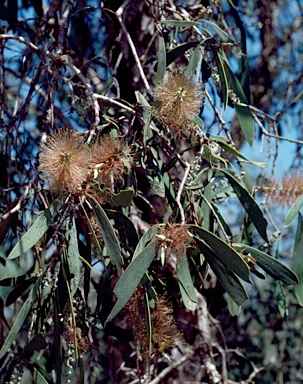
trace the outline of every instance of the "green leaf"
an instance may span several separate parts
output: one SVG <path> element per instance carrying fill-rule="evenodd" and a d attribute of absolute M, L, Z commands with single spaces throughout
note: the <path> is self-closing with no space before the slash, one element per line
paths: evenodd
<path fill-rule="evenodd" d="M 267 226 L 267 222 L 263 215 L 263 214 L 259 206 L 253 197 L 238 180 L 233 174 L 230 170 L 224 169 L 219 170 L 225 175 L 239 199 L 242 205 L 246 211 L 256 228 L 259 233 L 266 242 L 269 242 L 266 232 Z"/>
<path fill-rule="evenodd" d="M 4 342 L 0 351 L 0 360 L 4 356 L 9 349 L 13 342 L 17 339 L 19 332 L 22 327 L 33 304 L 35 300 L 37 292 L 40 287 L 41 282 L 41 278 L 39 278 L 31 290 L 28 296 L 23 305 L 19 311 L 14 323 L 11 329 Z"/>
<path fill-rule="evenodd" d="M 288 310 L 287 309 L 286 299 L 285 294 L 283 290 L 283 285 L 281 281 L 278 280 L 274 282 L 274 294 L 276 298 L 279 311 L 282 317 L 282 318 L 286 318 Z"/>
<path fill-rule="evenodd" d="M 61 196 L 54 201 L 42 214 L 22 237 L 14 247 L 10 253 L 7 259 L 13 259 L 19 256 L 27 251 L 35 245 L 46 232 L 50 225 L 54 220 L 58 213 L 64 201 L 65 197 Z"/>
<path fill-rule="evenodd" d="M 190 225 L 190 231 L 195 235 L 200 237 L 211 249 L 216 256 L 216 258 L 222 262 L 225 266 L 225 270 L 230 269 L 240 277 L 247 282 L 251 283 L 250 277 L 250 273 L 248 265 L 244 262 L 243 258 L 232 248 L 226 243 L 218 237 L 212 233 L 198 226 Z"/>
<path fill-rule="evenodd" d="M 122 271 L 123 259 L 122 260 L 120 245 L 113 228 L 106 214 L 103 209 L 100 205 L 94 198 L 90 198 L 89 200 L 92 207 L 95 215 L 97 219 L 103 237 L 107 252 L 109 256 L 111 261 L 116 267 L 119 275 L 121 275 Z"/>
<path fill-rule="evenodd" d="M 137 245 L 133 255 L 133 260 L 143 251 L 147 244 L 148 243 L 153 239 L 154 239 L 158 231 L 158 226 L 154 225 L 147 230 L 141 238 Z"/>
<path fill-rule="evenodd" d="M 117 297 L 117 301 L 114 306 L 106 321 L 107 322 L 113 319 L 127 303 L 136 289 L 145 273 L 153 260 L 155 256 L 155 242 L 152 242 L 137 255 L 132 261 L 126 269 L 118 281 L 114 289 L 114 292 Z"/>
<path fill-rule="evenodd" d="M 77 235 L 77 231 L 75 222 L 75 218 L 73 217 L 69 224 L 69 227 L 67 233 L 68 245 L 67 254 L 69 270 L 70 274 L 74 276 L 71 278 L 70 284 L 71 296 L 73 297 L 77 290 L 79 285 L 80 275 L 80 268 L 78 242 Z"/>
<path fill-rule="evenodd" d="M 293 269 L 296 274 L 297 274 L 299 281 L 298 285 L 296 285 L 294 289 L 296 297 L 300 305 L 303 306 L 303 219 L 301 214 L 299 214 L 298 217 L 298 224 L 297 228 L 294 248 L 293 255 Z"/>
<path fill-rule="evenodd" d="M 39 369 L 34 368 L 34 372 L 33 376 L 34 382 L 36 384 L 47 384 L 49 383 L 38 370 Z"/>
<path fill-rule="evenodd" d="M 118 193 L 117 194 L 111 191 L 109 188 L 103 189 L 98 188 L 96 190 L 98 194 L 104 201 L 108 202 L 111 206 L 115 207 L 122 206 L 126 207 L 127 206 L 131 206 L 132 204 L 133 197 L 135 196 L 135 193 L 133 188 L 124 190 L 122 190 Z"/>
<path fill-rule="evenodd" d="M 211 248 L 197 238 L 195 238 L 197 246 L 198 246 L 204 256 L 219 280 L 223 287 L 237 305 L 241 306 L 248 297 L 246 292 L 241 282 L 237 276 L 218 258 Z"/>
<path fill-rule="evenodd" d="M 37 277 L 32 277 L 28 279 L 23 281 L 19 284 L 11 291 L 7 297 L 6 302 L 6 306 L 10 306 L 13 303 L 30 287 L 37 279 Z"/>
<path fill-rule="evenodd" d="M 266 162 L 259 162 L 253 161 L 249 159 L 243 155 L 234 148 L 229 145 L 225 142 L 218 140 L 216 140 L 222 149 L 229 153 L 246 161 L 251 164 L 260 168 L 264 168 L 268 165 L 267 164 Z"/>
<path fill-rule="evenodd" d="M 198 82 L 199 80 L 199 75 L 200 73 L 202 60 L 203 56 L 200 46 L 196 47 L 196 48 L 191 56 L 189 63 L 186 68 L 185 71 L 186 75 L 189 77 L 195 76 L 195 81 Z"/>
<path fill-rule="evenodd" d="M 248 102 L 245 95 L 241 85 L 239 81 L 233 73 L 229 66 L 229 64 L 225 61 L 223 62 L 224 68 L 226 75 L 229 89 L 234 91 L 237 97 L 240 99 L 241 105 L 237 104 L 234 105 L 237 116 L 243 133 L 250 146 L 254 145 L 253 144 L 254 138 L 254 122 L 248 106 Z"/>
<path fill-rule="evenodd" d="M 143 142 L 145 148 L 147 142 L 153 135 L 151 128 L 151 116 L 152 108 L 151 106 L 142 94 L 138 91 L 135 92 L 135 93 L 138 103 L 142 104 L 143 112 L 143 120 L 144 124 L 143 131 L 144 136 L 143 137 Z"/>
<path fill-rule="evenodd" d="M 292 207 L 290 209 L 285 219 L 284 224 L 285 227 L 289 226 L 293 221 L 300 211 L 301 207 L 302 209 L 303 201 L 303 195 L 300 195 L 296 200 Z"/>
<path fill-rule="evenodd" d="M 147 175 L 147 178 L 150 184 L 150 193 L 153 195 L 157 195 L 161 197 L 165 197 L 165 187 L 163 179 L 160 175 L 154 176 L 154 177 Z"/>
<path fill-rule="evenodd" d="M 156 85 L 158 85 L 162 83 L 165 75 L 166 67 L 166 53 L 165 42 L 163 37 L 160 33 L 159 35 L 158 44 L 158 57 L 157 64 L 156 81 Z"/>
<path fill-rule="evenodd" d="M 226 32 L 221 29 L 218 25 L 211 21 L 206 19 L 203 19 L 202 21 L 211 27 L 217 34 L 221 39 L 224 42 L 228 42 L 235 43 L 235 42 Z"/>
<path fill-rule="evenodd" d="M 187 257 L 186 255 L 183 255 L 181 263 L 178 265 L 177 269 L 177 273 L 178 281 L 183 302 L 186 308 L 193 311 L 196 309 L 197 301 L 195 290 L 189 268 Z"/>
<path fill-rule="evenodd" d="M 241 59 L 239 60 L 239 64 L 238 77 L 240 81 L 242 87 L 245 93 L 247 99 L 250 103 L 250 83 L 249 62 L 247 52 L 246 35 L 246 31 L 241 19 L 232 1 L 231 0 L 227 0 L 231 10 L 231 13 L 239 30 L 240 30 L 241 36 L 240 46 L 242 51 Z"/>
<path fill-rule="evenodd" d="M 241 244 L 233 244 L 233 247 L 240 249 L 241 252 L 250 253 L 252 257 L 256 260 L 257 264 L 269 275 L 275 279 L 280 280 L 286 285 L 292 285 L 298 283 L 298 278 L 296 274 L 291 270 L 283 264 L 273 257 L 253 247 Z"/>
<path fill-rule="evenodd" d="M 232 317 L 233 316 L 238 316 L 240 312 L 241 307 L 236 304 L 234 300 L 233 300 L 229 294 L 227 294 L 227 297 L 228 309 Z"/>
<path fill-rule="evenodd" d="M 227 78 L 225 70 L 225 68 L 222 56 L 219 53 L 215 52 L 214 53 L 214 54 L 216 61 L 220 78 L 221 82 L 221 89 L 220 89 L 222 96 L 221 95 L 224 108 L 225 111 L 228 104 L 228 85 Z"/>
<path fill-rule="evenodd" d="M 159 22 L 162 24 L 163 24 L 176 27 L 186 27 L 199 26 L 199 23 L 191 21 L 183 20 L 163 20 Z"/>
<path fill-rule="evenodd" d="M 198 41 L 191 41 L 183 44 L 181 44 L 167 52 L 166 59 L 166 63 L 167 67 L 169 65 L 181 56 L 188 50 L 192 48 L 197 46 L 200 42 Z"/>
<path fill-rule="evenodd" d="M 35 351 L 33 350 L 39 351 L 47 347 L 47 345 L 44 334 L 41 332 L 39 332 L 31 338 L 24 348 L 24 352 Z"/>

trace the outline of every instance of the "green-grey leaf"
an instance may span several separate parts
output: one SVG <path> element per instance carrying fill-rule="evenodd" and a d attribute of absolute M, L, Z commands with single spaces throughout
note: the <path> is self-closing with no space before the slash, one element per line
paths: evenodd
<path fill-rule="evenodd" d="M 296 233 L 296 237 L 295 242 L 293 254 L 293 269 L 296 274 L 297 274 L 299 281 L 298 285 L 296 285 L 294 289 L 295 293 L 295 294 L 300 305 L 303 306 L 303 219 L 301 214 L 299 214 L 298 217 L 298 225 Z"/>
<path fill-rule="evenodd" d="M 35 245 L 45 233 L 57 215 L 64 201 L 65 197 L 61 196 L 54 201 L 41 215 L 34 223 L 13 248 L 8 257 L 8 259 L 13 259 L 19 256 L 27 251 Z"/>
<path fill-rule="evenodd" d="M 135 94 L 138 102 L 142 105 L 143 111 L 143 119 L 144 125 L 143 129 L 144 137 L 143 142 L 145 148 L 146 144 L 146 143 L 153 135 L 151 128 L 151 116 L 152 108 L 151 106 L 142 94 L 138 91 L 136 91 Z"/>
<path fill-rule="evenodd" d="M 74 216 L 71 221 L 69 226 L 67 235 L 68 241 L 68 246 L 67 253 L 68 259 L 69 271 L 73 276 L 70 282 L 71 297 L 73 297 L 77 290 L 79 284 L 80 276 L 80 268 L 78 243 L 76 225 Z"/>
<path fill-rule="evenodd" d="M 144 274 L 147 270 L 153 260 L 155 256 L 155 242 L 152 242 L 137 255 L 132 261 L 126 269 L 118 281 L 114 289 L 114 292 L 117 297 L 117 301 L 114 306 L 106 321 L 107 322 L 113 319 L 127 303 L 136 289 L 142 278 Z"/>
<path fill-rule="evenodd" d="M 166 69 L 166 53 L 165 42 L 163 37 L 160 33 L 159 35 L 158 44 L 158 56 L 157 65 L 156 80 L 156 84 L 158 85 L 162 83 L 163 81 Z"/>
<path fill-rule="evenodd" d="M 216 32 L 219 37 L 220 35 L 220 37 L 223 42 L 230 42 L 235 43 L 233 39 L 224 31 L 216 24 L 210 20 L 204 19 L 202 21 L 211 27 Z"/>
<path fill-rule="evenodd" d="M 122 272 L 123 258 L 122 260 L 120 245 L 113 228 L 106 214 L 103 209 L 100 205 L 94 198 L 90 198 L 90 202 L 100 227 L 100 228 L 108 254 L 112 263 L 116 266 L 119 276 Z"/>
<path fill-rule="evenodd" d="M 298 284 L 298 278 L 296 274 L 291 270 L 283 264 L 273 257 L 253 247 L 241 244 L 233 244 L 234 247 L 242 252 L 250 253 L 252 257 L 256 260 L 258 265 L 270 276 L 277 280 L 281 280 L 284 284 L 289 285 Z"/>
<path fill-rule="evenodd" d="M 138 243 L 134 252 L 133 256 L 133 260 L 143 251 L 146 246 L 146 244 L 152 240 L 154 238 L 158 231 L 158 227 L 159 226 L 155 225 L 151 227 L 144 233 L 144 234 Z"/>
<path fill-rule="evenodd" d="M 219 74 L 220 76 L 221 84 L 222 100 L 224 108 L 225 111 L 228 103 L 228 85 L 227 78 L 224 65 L 222 56 L 218 53 L 214 52 L 218 69 Z"/>
<path fill-rule="evenodd" d="M 301 207 L 302 209 L 303 201 L 303 195 L 300 195 L 296 200 L 292 207 L 290 209 L 286 217 L 284 222 L 284 226 L 289 226 L 293 221 L 300 211 Z"/>
<path fill-rule="evenodd" d="M 166 59 L 166 65 L 169 65 L 181 56 L 189 49 L 197 46 L 200 42 L 198 41 L 191 41 L 183 44 L 181 44 L 167 52 Z"/>
<path fill-rule="evenodd" d="M 161 197 L 165 197 L 165 186 L 163 180 L 160 176 L 160 175 L 153 177 L 148 175 L 147 177 L 149 181 L 151 189 L 150 192 L 153 195 L 157 195 Z"/>
<path fill-rule="evenodd" d="M 36 295 L 38 290 L 41 283 L 41 278 L 39 278 L 31 290 L 28 296 L 23 305 L 19 311 L 17 316 L 11 329 L 4 342 L 0 351 L 0 359 L 3 359 L 2 358 L 9 349 L 12 343 L 16 340 L 20 330 L 23 325 L 32 306 Z"/>
<path fill-rule="evenodd" d="M 101 189 L 97 189 L 97 191 L 98 195 L 112 206 L 115 207 L 122 206 L 127 207 L 125 206 L 130 206 L 132 203 L 133 198 L 135 195 L 134 189 L 130 189 L 122 190 L 118 193 L 116 193 L 112 192 L 109 188 L 107 188 L 103 190 Z"/>
<path fill-rule="evenodd" d="M 34 383 L 37 384 L 47 384 L 49 383 L 38 370 L 39 369 L 34 368 L 34 375 L 33 373 Z"/>
<path fill-rule="evenodd" d="M 229 294 L 227 294 L 227 297 L 228 309 L 232 317 L 233 316 L 238 316 L 240 312 L 241 307 L 236 304 L 234 300 L 233 300 Z"/>
<path fill-rule="evenodd" d="M 195 48 L 195 49 L 185 70 L 186 75 L 189 77 L 195 76 L 195 81 L 198 83 L 201 66 L 203 55 L 200 46 L 199 46 Z"/>
<path fill-rule="evenodd" d="M 191 225 L 190 230 L 193 234 L 200 237 L 212 250 L 216 254 L 216 258 L 224 264 L 226 269 L 230 269 L 240 277 L 247 282 L 251 283 L 250 277 L 250 273 L 248 265 L 244 261 L 242 257 L 232 248 L 226 243 L 217 236 L 201 227 Z"/>
<path fill-rule="evenodd" d="M 211 248 L 197 238 L 195 238 L 197 244 L 209 264 L 219 280 L 223 287 L 237 305 L 241 306 L 248 297 L 246 292 L 239 278 L 235 275 L 231 269 L 227 268 L 225 264 L 218 258 Z"/>
<path fill-rule="evenodd" d="M 249 159 L 243 155 L 234 148 L 229 145 L 225 142 L 221 141 L 217 141 L 221 148 L 227 152 L 248 162 L 251 164 L 260 168 L 264 168 L 268 165 L 267 164 L 266 162 L 259 162 L 253 161 Z"/>
<path fill-rule="evenodd" d="M 181 27 L 188 27 L 196 26 L 200 25 L 196 22 L 184 20 L 163 20 L 159 23 L 171 26 Z"/>
<path fill-rule="evenodd" d="M 288 309 L 287 311 L 287 306 L 286 301 L 285 294 L 283 290 L 283 285 L 281 281 L 277 280 L 274 284 L 274 294 L 276 298 L 279 311 L 283 319 L 284 318 L 287 316 Z"/>
<path fill-rule="evenodd" d="M 185 306 L 188 309 L 194 311 L 196 308 L 197 303 L 197 299 L 194 286 L 192 280 L 191 274 L 190 274 L 188 262 L 186 254 L 185 256 L 184 254 L 181 262 L 178 266 L 177 269 L 177 273 L 178 281 L 182 298 Z"/>
<path fill-rule="evenodd" d="M 239 81 L 233 73 L 228 64 L 225 60 L 223 64 L 224 66 L 224 70 L 226 74 L 229 89 L 234 91 L 237 97 L 240 99 L 241 105 L 235 103 L 235 110 L 243 133 L 250 146 L 254 145 L 253 144 L 254 138 L 254 122 L 248 106 L 248 102 L 245 95 L 241 85 Z"/>
<path fill-rule="evenodd" d="M 224 169 L 219 170 L 225 175 L 239 199 L 242 205 L 246 211 L 257 230 L 264 240 L 267 242 L 269 241 L 267 237 L 266 231 L 267 227 L 267 222 L 263 215 L 263 214 L 259 206 L 253 197 L 245 188 L 236 178 L 230 170 Z"/>

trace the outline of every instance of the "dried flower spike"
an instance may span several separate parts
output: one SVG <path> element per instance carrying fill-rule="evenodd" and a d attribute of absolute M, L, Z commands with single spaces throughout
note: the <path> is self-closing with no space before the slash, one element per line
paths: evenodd
<path fill-rule="evenodd" d="M 177 70 L 175 70 L 169 74 L 162 84 L 156 87 L 155 94 L 156 99 L 160 101 L 161 105 L 156 109 L 155 114 L 162 124 L 166 125 L 180 132 L 181 128 L 185 128 L 189 125 L 189 120 L 199 113 L 199 111 L 201 104 L 201 93 L 199 85 L 194 83 L 193 80 Z"/>
<path fill-rule="evenodd" d="M 88 148 L 76 132 L 68 130 L 58 130 L 51 136 L 41 146 L 39 157 L 40 166 L 39 167 L 44 174 L 46 179 L 49 183 L 51 188 L 60 192 L 66 191 L 73 192 L 79 191 L 83 182 L 87 179 L 89 171 L 90 157 L 90 152 Z"/>
<path fill-rule="evenodd" d="M 176 223 L 167 223 L 164 227 L 160 227 L 159 234 L 157 235 L 158 241 L 157 248 L 163 247 L 164 249 L 166 258 L 172 257 L 176 257 L 177 266 L 181 262 L 184 255 L 186 251 L 186 247 L 191 244 L 194 240 L 190 235 L 188 231 L 188 226 Z"/>
<path fill-rule="evenodd" d="M 280 181 L 276 180 L 271 181 L 268 186 L 262 186 L 258 188 L 263 191 L 264 191 L 270 202 L 274 204 L 278 203 L 280 205 L 286 206 L 294 203 L 297 198 L 303 193 L 303 181 L 302 172 L 296 171 L 292 173 L 284 173 Z"/>
<path fill-rule="evenodd" d="M 104 136 L 99 141 L 93 148 L 92 153 L 92 160 L 91 164 L 94 171 L 94 178 L 98 178 L 103 183 L 107 184 L 122 180 L 125 174 L 129 173 L 131 166 L 132 160 L 132 156 L 129 148 L 120 138 L 116 137 Z"/>

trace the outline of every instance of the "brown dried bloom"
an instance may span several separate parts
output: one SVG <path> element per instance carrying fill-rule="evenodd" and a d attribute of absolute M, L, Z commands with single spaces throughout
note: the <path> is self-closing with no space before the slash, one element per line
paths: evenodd
<path fill-rule="evenodd" d="M 289 205 L 295 202 L 295 201 L 303 192 L 303 181 L 302 172 L 298 171 L 291 173 L 283 173 L 281 180 L 272 180 L 268 186 L 262 186 L 257 188 L 264 191 L 266 195 L 269 199 L 270 203 L 282 205 Z"/>
<path fill-rule="evenodd" d="M 201 105 L 201 93 L 199 85 L 193 82 L 193 80 L 177 70 L 175 70 L 169 74 L 162 84 L 156 87 L 155 94 L 156 99 L 160 101 L 160 106 L 156 109 L 155 114 L 162 124 L 166 125 L 180 132 L 181 128 L 185 128 L 189 125 L 189 120 L 199 113 L 199 109 Z"/>
<path fill-rule="evenodd" d="M 44 174 L 52 189 L 62 192 L 64 191 L 75 192 L 80 190 L 82 183 L 86 181 L 89 172 L 90 156 L 90 152 L 88 148 L 76 132 L 68 130 L 58 130 L 43 143 L 42 143 L 39 156 L 39 168 Z"/>
<path fill-rule="evenodd" d="M 166 350 L 175 346 L 184 341 L 181 333 L 177 327 L 173 312 L 172 304 L 166 295 L 158 296 L 155 308 L 150 308 L 152 340 L 151 350 L 151 354 L 158 353 L 162 354 Z M 140 346 L 140 352 L 144 359 L 146 358 L 149 352 L 149 347 L 146 314 L 145 307 L 144 288 L 140 284 L 127 305 L 127 322 L 132 329 L 134 339 L 137 345 Z"/>
<path fill-rule="evenodd" d="M 157 237 L 158 237 L 158 248 L 163 247 L 165 251 L 166 259 L 172 256 L 176 256 L 177 260 L 177 266 L 182 260 L 182 258 L 186 251 L 186 247 L 191 244 L 194 240 L 188 231 L 188 227 L 186 224 L 168 223 L 164 227 L 160 227 L 159 233 Z"/>
<path fill-rule="evenodd" d="M 125 174 L 129 173 L 132 161 L 132 156 L 129 148 L 121 139 L 117 137 L 103 136 L 95 145 L 92 150 L 92 159 L 91 164 L 93 168 L 94 172 L 94 178 L 99 178 L 101 182 L 106 184 L 122 180 Z"/>

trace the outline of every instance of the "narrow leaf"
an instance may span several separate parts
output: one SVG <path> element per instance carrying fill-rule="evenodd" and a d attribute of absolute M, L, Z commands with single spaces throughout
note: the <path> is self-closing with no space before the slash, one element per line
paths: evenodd
<path fill-rule="evenodd" d="M 228 309 L 232 317 L 233 316 L 238 316 L 240 312 L 241 307 L 236 304 L 229 294 L 227 294 L 227 297 Z"/>
<path fill-rule="evenodd" d="M 232 248 L 226 243 L 218 237 L 212 233 L 208 231 L 203 228 L 197 226 L 191 225 L 190 230 L 193 234 L 199 236 L 212 250 L 216 254 L 216 258 L 222 262 L 226 266 L 224 267 L 231 270 L 244 280 L 251 283 L 250 277 L 250 273 L 248 265 L 244 261 L 242 257 Z"/>
<path fill-rule="evenodd" d="M 42 214 L 22 237 L 14 247 L 10 253 L 7 259 L 13 259 L 19 256 L 27 251 L 36 244 L 45 233 L 57 215 L 62 205 L 64 200 L 63 195 L 54 201 Z"/>
<path fill-rule="evenodd" d="M 228 268 L 226 266 L 208 246 L 197 238 L 195 238 L 197 244 L 204 256 L 219 280 L 223 287 L 237 305 L 241 306 L 248 297 L 246 292 L 239 278 Z"/>
<path fill-rule="evenodd" d="M 156 83 L 157 85 L 162 83 L 163 81 L 166 69 L 166 53 L 165 42 L 163 37 L 160 33 L 159 35 L 158 44 L 158 60 L 157 64 Z"/>
<path fill-rule="evenodd" d="M 257 261 L 257 265 L 259 265 L 266 273 L 272 277 L 277 280 L 281 280 L 285 285 L 292 285 L 298 283 L 298 278 L 296 274 L 291 270 L 283 264 L 273 257 L 255 248 L 246 245 L 240 244 L 233 244 L 233 246 L 241 251 L 241 252 L 250 253 L 253 258 Z"/>
<path fill-rule="evenodd" d="M 241 104 L 235 104 L 235 110 L 243 133 L 250 146 L 254 145 L 253 144 L 254 138 L 254 122 L 248 106 L 248 102 L 245 95 L 241 85 L 239 81 L 233 73 L 228 64 L 225 60 L 223 64 L 224 66 L 224 70 L 226 74 L 228 84 L 228 88 L 233 91 L 240 100 Z"/>
<path fill-rule="evenodd" d="M 103 237 L 107 252 L 112 262 L 116 267 L 119 275 L 121 276 L 122 272 L 123 258 L 122 260 L 120 245 L 116 236 L 113 228 L 106 214 L 103 209 L 100 205 L 94 198 L 90 198 L 90 202 L 92 206 L 95 215 L 99 224 L 101 232 Z"/>
<path fill-rule="evenodd" d="M 69 271 L 73 276 L 70 282 L 71 297 L 73 297 L 77 290 L 79 284 L 80 276 L 80 271 L 79 254 L 77 234 L 75 220 L 74 216 L 71 221 L 69 226 L 67 235 L 68 241 L 68 246 L 67 255 L 68 259 Z"/>
<path fill-rule="evenodd" d="M 133 260 L 143 251 L 147 244 L 148 243 L 154 238 L 158 231 L 158 226 L 156 225 L 154 225 L 147 230 L 141 238 L 137 245 L 133 255 Z"/>
<path fill-rule="evenodd" d="M 114 289 L 114 292 L 117 297 L 117 301 L 114 306 L 106 321 L 107 322 L 113 319 L 127 303 L 136 289 L 140 282 L 144 274 L 147 270 L 153 260 L 155 256 L 155 242 L 153 242 L 145 248 L 140 253 L 129 265 L 124 272 L 118 281 Z"/>
<path fill-rule="evenodd" d="M 211 27 L 217 34 L 221 39 L 224 42 L 228 42 L 235 43 L 233 39 L 224 31 L 216 24 L 210 20 L 204 19 L 202 21 Z"/>
<path fill-rule="evenodd" d="M 133 198 L 135 194 L 134 190 L 132 188 L 130 189 L 122 190 L 118 193 L 116 193 L 112 192 L 109 188 L 103 189 L 98 188 L 96 190 L 98 194 L 104 201 L 108 202 L 111 206 L 115 207 L 122 206 L 127 207 L 125 206 L 130 206 L 132 203 Z"/>
<path fill-rule="evenodd" d="M 184 20 L 163 20 L 159 23 L 171 26 L 181 27 L 188 27 L 196 26 L 200 25 L 196 22 Z"/>
<path fill-rule="evenodd" d="M 195 81 L 198 82 L 200 73 L 202 60 L 203 56 L 200 46 L 198 46 L 194 51 L 192 55 L 191 56 L 189 63 L 186 68 L 185 71 L 185 72 L 188 77 L 195 76 Z"/>
<path fill-rule="evenodd" d="M 228 104 L 228 84 L 225 69 L 222 56 L 219 53 L 215 52 L 214 53 L 220 77 L 221 85 L 221 89 L 220 89 L 222 96 L 222 100 L 224 108 L 225 111 Z"/>
<path fill-rule="evenodd" d="M 9 349 L 12 344 L 17 338 L 19 332 L 23 325 L 32 306 L 36 295 L 41 283 L 41 278 L 39 278 L 30 292 L 27 299 L 25 301 L 23 305 L 19 311 L 16 319 L 11 329 L 4 342 L 0 351 L 0 360 L 4 356 Z"/>
<path fill-rule="evenodd" d="M 298 217 L 298 223 L 294 248 L 293 255 L 293 269 L 296 274 L 297 274 L 299 281 L 298 285 L 295 286 L 294 291 L 295 289 L 295 294 L 300 305 L 303 306 L 303 219 L 301 214 L 299 214 Z"/>
<path fill-rule="evenodd" d="M 259 233 L 266 242 L 269 242 L 266 232 L 267 226 L 267 222 L 263 215 L 263 214 L 259 206 L 256 202 L 254 198 L 236 178 L 232 173 L 232 172 L 226 169 L 219 170 L 225 175 L 239 199 L 242 205 L 251 219 Z"/>
<path fill-rule="evenodd" d="M 283 285 L 281 281 L 277 280 L 274 284 L 274 294 L 276 298 L 279 311 L 282 317 L 282 318 L 286 318 L 288 310 L 287 309 L 286 299 L 285 294 L 283 289 Z"/>
<path fill-rule="evenodd" d="M 39 371 L 38 369 L 34 368 L 34 372 L 33 376 L 34 382 L 36 384 L 47 384 L 49 383 Z"/>
<path fill-rule="evenodd" d="M 178 281 L 182 298 L 185 306 L 188 309 L 193 311 L 196 309 L 197 301 L 195 290 L 189 268 L 187 257 L 188 256 L 184 255 L 181 262 L 177 268 L 177 273 Z"/>
<path fill-rule="evenodd" d="M 284 222 L 284 226 L 289 226 L 293 221 L 300 211 L 301 207 L 302 209 L 303 201 L 303 195 L 300 195 L 296 200 L 292 207 L 290 209 L 286 217 Z"/>
<path fill-rule="evenodd" d="M 227 152 L 246 161 L 251 164 L 260 168 L 264 168 L 268 165 L 267 164 L 266 162 L 259 162 L 253 161 L 249 159 L 243 155 L 234 148 L 229 145 L 225 142 L 221 141 L 217 141 L 221 148 Z"/>

